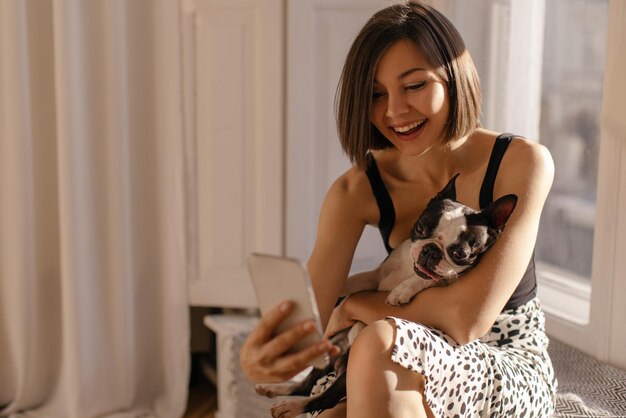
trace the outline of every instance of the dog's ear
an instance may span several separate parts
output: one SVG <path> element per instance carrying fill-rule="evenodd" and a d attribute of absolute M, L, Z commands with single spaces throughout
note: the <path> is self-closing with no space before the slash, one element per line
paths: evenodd
<path fill-rule="evenodd" d="M 433 200 L 439 200 L 448 199 L 456 201 L 456 188 L 455 184 L 456 180 L 460 173 L 457 173 L 451 178 L 447 184 L 441 191 L 437 193 Z"/>
<path fill-rule="evenodd" d="M 517 203 L 518 197 L 512 193 L 501 197 L 481 211 L 488 220 L 488 226 L 494 230 L 499 234 L 503 230 L 506 223 L 510 217 Z"/>

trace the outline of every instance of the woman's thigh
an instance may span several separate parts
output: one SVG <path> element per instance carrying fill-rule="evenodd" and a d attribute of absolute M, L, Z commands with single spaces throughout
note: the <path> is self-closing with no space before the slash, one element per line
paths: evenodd
<path fill-rule="evenodd" d="M 347 406 L 345 401 L 340 403 L 333 408 L 328 410 L 323 411 L 320 415 L 317 416 L 317 418 L 346 418 L 347 414 Z"/>
<path fill-rule="evenodd" d="M 395 341 L 396 327 L 392 321 L 382 320 L 371 324 L 360 333 L 351 348 L 348 366 L 347 386 L 348 400 L 348 407 L 352 413 L 358 411 L 374 416 L 428 416 L 426 410 L 423 397 L 424 379 L 422 375 L 409 370 L 392 361 L 391 356 Z"/>

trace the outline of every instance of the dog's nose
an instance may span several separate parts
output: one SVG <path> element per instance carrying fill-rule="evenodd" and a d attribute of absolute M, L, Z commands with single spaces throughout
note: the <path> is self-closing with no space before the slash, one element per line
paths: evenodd
<path fill-rule="evenodd" d="M 437 244 L 431 242 L 423 247 L 423 250 L 426 254 L 431 255 L 436 255 L 441 254 L 441 250 Z"/>
<path fill-rule="evenodd" d="M 420 264 L 424 265 L 431 269 L 434 269 L 443 257 L 442 251 L 437 245 L 433 243 L 429 243 L 422 248 L 419 259 Z"/>

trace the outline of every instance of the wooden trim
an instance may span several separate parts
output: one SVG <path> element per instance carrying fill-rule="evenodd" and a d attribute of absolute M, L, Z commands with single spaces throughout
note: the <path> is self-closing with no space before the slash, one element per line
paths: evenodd
<path fill-rule="evenodd" d="M 623 326 L 623 319 L 626 315 L 626 309 L 623 298 L 626 293 L 626 283 L 623 279 L 626 269 L 626 219 L 623 214 L 626 213 L 626 147 L 624 143 L 626 136 L 626 121 L 623 115 L 623 110 L 626 106 L 626 83 L 623 78 L 626 68 L 626 52 L 623 47 L 626 37 L 626 2 L 611 0 L 609 4 L 609 14 L 607 56 L 605 71 L 601 127 L 600 158 L 598 182 L 598 204 L 594 244 L 592 312 L 592 324 L 597 334 L 599 359 L 626 368 L 626 330 Z"/>
<path fill-rule="evenodd" d="M 537 262 L 538 292 L 545 312 L 578 325 L 585 326 L 589 323 L 589 317 L 591 293 L 591 283 L 589 278 L 579 277 L 571 273 L 554 266 L 541 262 Z"/>

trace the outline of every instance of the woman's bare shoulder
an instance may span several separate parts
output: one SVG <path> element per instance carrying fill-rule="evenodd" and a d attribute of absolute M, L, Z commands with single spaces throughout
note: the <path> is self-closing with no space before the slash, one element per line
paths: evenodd
<path fill-rule="evenodd" d="M 349 212 L 366 224 L 372 222 L 372 217 L 376 217 L 376 204 L 369 181 L 365 170 L 353 166 L 340 175 L 333 183 L 330 187 L 326 196 L 325 205 L 330 205 L 337 208 L 337 210 Z"/>
<path fill-rule="evenodd" d="M 537 175 L 542 176 L 547 175 L 551 176 L 554 169 L 554 165 L 551 154 L 547 147 L 535 141 L 520 137 L 515 137 L 511 143 L 505 155 L 506 161 L 505 170 L 516 172 L 521 174 L 525 172 L 529 175 Z"/>
<path fill-rule="evenodd" d="M 496 190 L 501 189 L 504 194 L 508 189 L 525 190 L 529 196 L 539 192 L 540 195 L 547 194 L 552 184 L 554 173 L 554 164 L 549 150 L 543 145 L 535 141 L 520 137 L 515 137 L 511 142 L 507 151 L 503 158 L 499 174 L 496 183 Z"/>
<path fill-rule="evenodd" d="M 365 170 L 361 169 L 354 165 L 340 175 L 334 182 L 331 187 L 331 189 L 338 189 L 343 194 L 353 197 L 356 195 L 361 195 L 369 186 L 369 182 Z"/>

